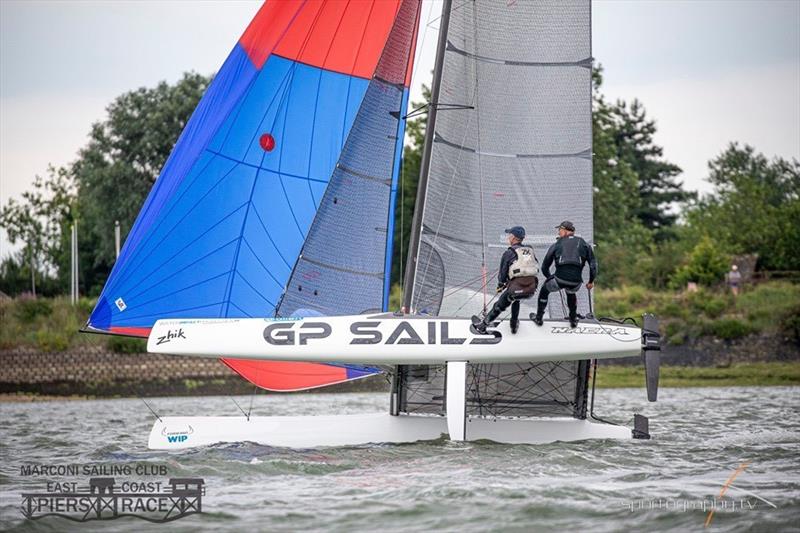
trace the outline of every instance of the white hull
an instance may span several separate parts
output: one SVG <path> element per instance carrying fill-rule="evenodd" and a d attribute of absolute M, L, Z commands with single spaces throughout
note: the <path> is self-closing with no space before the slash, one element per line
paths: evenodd
<path fill-rule="evenodd" d="M 448 434 L 448 420 L 442 416 L 417 416 L 376 413 L 356 415 L 251 417 L 248 421 L 244 416 L 188 417 L 164 417 L 155 423 L 150 434 L 148 445 L 151 449 L 175 450 L 221 443 L 249 442 L 278 447 L 305 448 L 361 445 L 373 443 L 404 443 L 437 439 Z M 465 432 L 467 441 L 482 440 L 518 444 L 538 444 L 559 441 L 572 441 L 590 439 L 631 439 L 631 431 L 628 427 L 597 423 L 569 418 L 502 419 L 467 418 Z"/>
<path fill-rule="evenodd" d="M 155 353 L 212 357 L 230 357 L 268 360 L 368 364 L 439 364 L 451 361 L 466 361 L 472 363 L 532 362 L 640 356 L 641 330 L 636 326 L 603 324 L 587 320 L 574 329 L 565 321 L 548 321 L 540 328 L 528 319 L 522 320 L 517 334 L 511 334 L 507 320 L 483 336 L 473 331 L 470 320 L 432 317 L 399 317 L 392 315 L 360 315 L 356 316 L 322 317 L 287 319 L 171 319 L 156 321 L 148 340 L 148 352 Z"/>

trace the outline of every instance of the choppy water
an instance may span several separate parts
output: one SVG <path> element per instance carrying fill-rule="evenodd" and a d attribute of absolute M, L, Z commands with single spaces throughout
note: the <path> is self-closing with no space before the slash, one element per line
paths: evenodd
<path fill-rule="evenodd" d="M 661 389 L 659 403 L 646 404 L 642 390 L 599 390 L 597 413 L 624 422 L 636 410 L 650 417 L 653 441 L 592 441 L 538 445 L 434 442 L 309 450 L 278 449 L 252 444 L 222 445 L 179 452 L 154 452 L 145 448 L 152 417 L 140 401 L 128 399 L 0 405 L 0 529 L 41 531 L 88 530 L 268 531 L 283 530 L 428 530 L 611 531 L 639 529 L 684 531 L 703 529 L 707 512 L 692 508 L 717 497 L 724 482 L 743 462 L 749 462 L 727 493 L 726 500 L 739 502 L 735 511 L 717 510 L 711 529 L 738 531 L 798 531 L 800 515 L 800 388 L 706 388 L 698 389 Z M 133 518 L 78 524 L 54 517 L 28 522 L 20 513 L 21 491 L 44 491 L 44 479 L 21 476 L 21 464 L 166 464 L 169 477 L 203 477 L 207 485 L 203 513 L 167 524 L 152 524 Z M 388 407 L 385 394 L 309 394 L 257 396 L 252 411 L 257 415 L 380 412 Z M 238 414 L 238 410 L 228 397 L 151 400 L 159 414 Z M 250 398 L 237 398 L 245 406 Z"/>

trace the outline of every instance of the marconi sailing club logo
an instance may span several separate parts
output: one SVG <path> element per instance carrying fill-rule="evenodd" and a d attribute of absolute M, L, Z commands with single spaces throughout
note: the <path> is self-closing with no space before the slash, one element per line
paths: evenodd
<path fill-rule="evenodd" d="M 125 517 L 137 518 L 155 523 L 169 522 L 195 514 L 202 513 L 202 499 L 205 494 L 205 481 L 201 478 L 162 478 L 168 474 L 165 465 L 138 464 L 134 465 L 23 465 L 20 473 L 24 476 L 46 476 L 41 492 L 22 492 L 21 512 L 28 520 L 38 520 L 50 517 L 57 517 L 77 522 L 87 522 L 97 520 L 112 520 Z M 92 477 L 78 481 L 73 478 L 85 474 Z"/>

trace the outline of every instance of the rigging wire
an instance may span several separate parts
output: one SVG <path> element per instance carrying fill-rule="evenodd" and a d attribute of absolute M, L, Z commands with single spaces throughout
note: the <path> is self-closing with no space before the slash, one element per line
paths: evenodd
<path fill-rule="evenodd" d="M 258 390 L 258 386 L 254 385 L 253 391 L 250 396 L 250 401 L 248 410 L 246 413 L 244 410 L 236 400 L 233 396 L 229 396 L 229 397 L 246 418 L 250 422 L 251 411 L 252 413 L 253 401 L 255 396 Z"/>
<path fill-rule="evenodd" d="M 249 420 L 253 405 L 253 401 L 258 389 L 258 387 L 254 384 L 253 392 L 252 393 L 250 397 L 250 404 L 248 409 L 247 418 L 249 422 Z"/>
<path fill-rule="evenodd" d="M 229 397 L 240 411 L 247 419 L 249 422 L 249 413 L 245 412 L 243 409 L 239 404 L 234 397 L 230 396 Z"/>
<path fill-rule="evenodd" d="M 405 293 L 405 277 L 404 273 L 405 263 L 405 233 L 404 229 L 405 193 L 405 187 L 406 165 L 405 157 L 401 156 L 402 159 L 400 181 L 400 256 L 400 275 L 401 293 Z M 418 73 L 418 65 L 423 52 L 428 30 L 430 26 L 434 1 L 430 1 L 428 11 L 427 22 L 423 31 L 421 42 L 419 47 L 417 47 L 412 67 L 412 75 L 409 81 L 409 87 L 413 87 L 415 78 Z M 411 113 L 402 118 L 408 120 Z M 401 150 L 405 151 L 405 144 Z"/>
<path fill-rule="evenodd" d="M 402 159 L 400 178 L 400 274 L 401 294 L 405 292 L 404 259 L 404 243 L 405 239 L 404 224 L 405 198 L 405 185 L 406 163 L 405 158 Z M 394 236 L 388 236 L 388 238 L 392 238 Z M 403 146 L 403 151 L 406 149 Z"/>
<path fill-rule="evenodd" d="M 564 296 L 564 290 L 559 288 L 558 293 L 560 298 L 562 309 L 563 316 L 567 317 L 568 313 L 568 307 L 566 304 Z"/>
<path fill-rule="evenodd" d="M 466 281 L 460 284 L 454 286 L 447 292 L 443 294 L 443 297 L 447 297 L 452 296 L 458 292 L 465 289 L 474 284 L 482 281 L 484 276 L 482 272 L 481 274 Z M 478 289 L 480 291 L 482 288 L 482 284 Z M 493 273 L 497 273 L 496 269 Z"/>
<path fill-rule="evenodd" d="M 441 300 L 451 297 L 459 292 L 468 288 L 476 283 L 481 282 L 484 275 L 483 273 L 475 277 L 465 281 L 452 287 L 442 294 Z M 418 305 L 418 307 L 423 309 L 428 306 L 437 302 L 440 298 L 436 297 L 425 301 Z M 475 295 L 479 294 L 483 288 L 482 284 L 467 301 L 471 300 Z M 488 273 L 489 279 L 496 275 L 499 270 L 494 270 Z M 454 312 L 456 313 L 462 309 L 463 305 Z"/>
<path fill-rule="evenodd" d="M 436 246 L 445 214 L 450 203 L 451 195 L 460 163 L 465 150 L 459 150 L 454 164 L 448 164 L 452 169 L 452 171 L 443 203 L 433 235 L 431 246 L 433 249 Z M 470 113 L 468 118 L 464 130 L 460 145 L 463 147 L 466 142 L 467 136 L 471 128 L 474 114 Z M 422 273 L 419 284 L 424 286 L 431 264 L 428 260 Z M 473 92 L 469 105 L 458 107 L 462 109 L 475 109 L 475 92 Z M 468 3 L 466 1 L 457 7 L 462 7 Z M 436 132 L 425 132 L 432 135 Z M 422 239 L 422 233 L 420 233 L 420 239 Z M 422 219 L 424 221 L 424 210 Z M 454 8 L 451 13 L 456 10 Z M 482 271 L 481 276 L 484 276 Z"/>
<path fill-rule="evenodd" d="M 594 414 L 594 404 L 595 396 L 596 380 L 598 365 L 598 360 L 594 359 L 592 362 L 592 378 L 591 399 L 589 413 L 589 417 L 594 420 L 612 425 L 620 425 L 620 424 L 601 418 Z"/>
<path fill-rule="evenodd" d="M 474 2 L 474 0 L 466 0 L 460 4 L 459 5 L 452 8 L 451 9 L 451 13 L 452 13 L 458 10 L 471 2 Z M 440 16 L 435 18 L 436 19 L 431 20 L 426 24 L 430 26 L 441 19 L 441 14 Z M 433 3 L 433 1 L 431 1 L 431 6 Z"/>
<path fill-rule="evenodd" d="M 602 324 L 604 317 L 598 318 L 594 316 L 592 306 L 592 298 L 591 289 L 587 288 L 591 316 L 586 318 L 600 327 L 603 332 L 613 339 L 619 342 L 637 342 L 644 338 L 644 334 L 651 334 L 660 336 L 660 332 L 647 329 L 643 327 L 640 328 L 640 335 L 634 339 L 622 339 L 617 337 L 608 329 Z M 605 318 L 606 322 L 610 320 L 618 323 L 622 325 L 629 320 L 634 326 L 639 327 L 637 322 L 632 317 L 627 317 L 621 320 Z"/>
<path fill-rule="evenodd" d="M 442 223 L 449 204 L 451 194 L 462 156 L 464 150 L 459 150 L 454 166 L 450 164 L 452 171 L 445 196 L 433 236 L 431 247 L 435 248 L 439 236 Z M 473 118 L 472 114 L 470 114 L 464 132 L 461 142 L 461 147 L 465 143 Z M 426 265 L 419 283 L 423 287 L 431 264 L 430 260 Z M 473 98 L 470 104 L 474 109 L 474 93 Z M 420 240 L 422 237 L 422 233 L 420 233 Z"/>
<path fill-rule="evenodd" d="M 476 295 L 481 294 L 481 290 L 485 294 L 486 283 L 488 283 L 488 277 L 487 280 L 479 290 L 473 293 L 473 295 L 468 298 L 464 303 L 455 310 L 453 314 L 457 315 L 457 313 L 461 311 Z M 484 301 L 484 313 L 486 309 L 486 306 L 492 303 L 497 296 L 497 292 L 489 301 L 488 303 Z"/>
<path fill-rule="evenodd" d="M 483 178 L 481 152 L 481 135 L 480 112 L 479 85 L 479 78 L 478 74 L 479 66 L 477 59 L 473 59 L 474 73 L 474 101 L 477 133 L 476 138 L 476 146 L 480 207 L 481 247 L 481 270 L 484 277 L 483 294 L 483 311 L 485 314 L 487 307 L 487 295 L 486 286 L 488 282 L 486 275 L 486 245 L 485 224 L 484 203 Z M 477 3 L 473 3 L 473 34 L 475 53 L 475 58 L 479 57 L 477 14 Z"/>
<path fill-rule="evenodd" d="M 159 416 L 142 396 L 138 395 L 137 395 L 141 401 L 145 404 L 149 411 L 155 416 L 158 421 L 163 423 L 163 421 Z"/>

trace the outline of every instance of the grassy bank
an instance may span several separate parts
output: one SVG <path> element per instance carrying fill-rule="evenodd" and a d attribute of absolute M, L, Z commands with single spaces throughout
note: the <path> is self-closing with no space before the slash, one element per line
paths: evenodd
<path fill-rule="evenodd" d="M 599 285 L 595 292 L 595 314 L 599 316 L 622 317 L 629 316 L 637 318 L 644 312 L 654 313 L 660 318 L 662 333 L 670 345 L 681 345 L 701 337 L 732 340 L 756 333 L 779 335 L 788 341 L 800 343 L 800 285 L 782 281 L 774 281 L 746 287 L 737 299 L 726 290 L 702 289 L 696 292 L 654 291 L 643 287 L 631 286 L 608 290 Z M 94 300 L 85 298 L 73 307 L 66 297 L 48 299 L 19 298 L 14 300 L 0 301 L 0 349 L 28 346 L 47 352 L 64 350 L 90 345 L 105 345 L 111 352 L 134 353 L 144 351 L 145 343 L 137 339 L 81 334 L 77 331 L 84 325 L 94 305 Z M 399 307 L 400 291 L 397 285 L 392 292 L 392 308 Z"/>
<path fill-rule="evenodd" d="M 773 281 L 745 287 L 738 297 L 734 297 L 728 290 L 702 288 L 696 292 L 655 291 L 642 287 L 632 286 L 615 289 L 599 289 L 595 291 L 595 314 L 599 316 L 622 317 L 630 316 L 638 319 L 645 312 L 653 313 L 660 319 L 661 331 L 670 345 L 680 345 L 702 337 L 711 337 L 723 340 L 732 340 L 755 333 L 779 335 L 791 342 L 800 342 L 800 285 L 782 281 Z"/>
<path fill-rule="evenodd" d="M 759 362 L 734 364 L 728 367 L 706 367 L 662 366 L 660 376 L 660 387 L 704 387 L 727 386 L 800 386 L 800 362 Z M 597 376 L 597 387 L 602 388 L 645 387 L 644 370 L 642 366 L 604 366 L 601 361 Z"/>
<path fill-rule="evenodd" d="M 20 346 L 32 347 L 45 352 L 58 352 L 80 347 L 101 345 L 113 352 L 124 353 L 140 353 L 146 351 L 146 341 L 137 339 L 80 333 L 79 331 L 85 324 L 95 304 L 95 299 L 82 298 L 74 307 L 66 296 L 56 298 L 20 298 L 0 302 L 0 349 L 9 349 Z"/>

